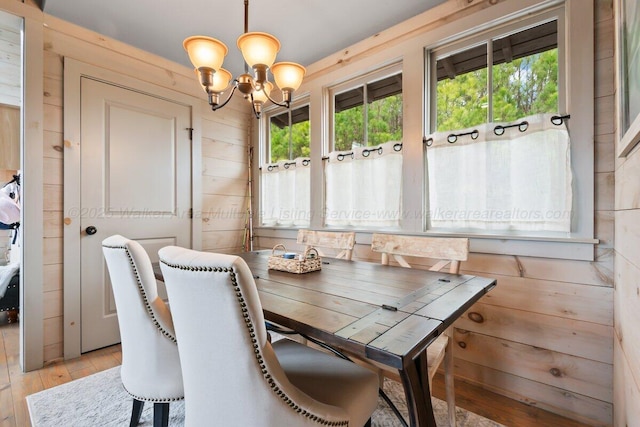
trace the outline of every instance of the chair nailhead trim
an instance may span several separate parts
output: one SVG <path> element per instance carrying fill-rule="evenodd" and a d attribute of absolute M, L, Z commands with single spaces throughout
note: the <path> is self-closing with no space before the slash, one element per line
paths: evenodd
<path fill-rule="evenodd" d="M 170 332 L 163 328 L 156 318 L 155 314 L 152 309 L 143 286 L 137 269 L 132 257 L 127 247 L 125 246 L 113 246 L 103 245 L 104 248 L 113 249 L 120 249 L 124 250 L 128 258 L 136 279 L 138 287 L 140 293 L 147 311 L 157 329 L 167 338 L 171 340 L 172 342 L 177 343 L 175 336 Z"/>
<path fill-rule="evenodd" d="M 223 267 L 188 266 L 171 264 L 161 259 L 160 262 L 171 268 L 195 272 L 220 272 L 229 274 L 230 283 L 234 289 L 240 309 L 249 333 L 256 357 L 257 362 L 265 379 L 274 393 L 296 412 L 322 425 L 334 427 L 350 425 L 348 420 L 338 421 L 330 421 L 322 418 L 303 409 L 288 397 L 280 388 L 268 371 L 257 339 L 254 333 L 255 329 L 248 313 L 242 291 L 237 282 L 237 277 L 233 268 Z"/>
<path fill-rule="evenodd" d="M 142 401 L 148 402 L 165 403 L 177 401 L 184 400 L 184 397 L 161 398 L 153 398 L 141 397 L 134 394 L 128 391 L 124 385 L 123 386 L 124 390 L 132 397 L 137 400 Z"/>

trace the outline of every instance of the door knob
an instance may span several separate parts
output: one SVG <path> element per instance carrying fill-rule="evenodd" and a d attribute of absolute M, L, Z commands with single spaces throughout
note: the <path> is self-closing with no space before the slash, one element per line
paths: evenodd
<path fill-rule="evenodd" d="M 94 226 L 88 226 L 85 230 L 86 234 L 89 235 L 93 235 L 97 232 L 97 228 Z"/>

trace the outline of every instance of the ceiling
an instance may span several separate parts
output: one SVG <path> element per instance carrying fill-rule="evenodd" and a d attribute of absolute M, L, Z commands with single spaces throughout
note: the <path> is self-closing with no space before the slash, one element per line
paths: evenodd
<path fill-rule="evenodd" d="M 243 72 L 244 63 L 236 45 L 237 38 L 244 30 L 244 0 L 84 0 L 80 1 L 60 0 L 40 0 L 44 5 L 44 12 L 189 67 L 190 63 L 182 45 L 184 38 L 193 35 L 205 35 L 219 39 L 230 48 L 223 67 L 236 75 Z M 279 39 L 282 46 L 276 61 L 293 61 L 306 66 L 444 2 L 442 0 L 252 0 L 249 9 L 249 31 L 261 31 L 271 33 Z"/>

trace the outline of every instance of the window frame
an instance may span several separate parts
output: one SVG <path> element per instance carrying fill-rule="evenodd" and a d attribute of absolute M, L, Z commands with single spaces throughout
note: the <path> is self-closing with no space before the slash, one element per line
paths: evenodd
<path fill-rule="evenodd" d="M 487 56 L 487 93 L 491 93 L 493 89 L 493 41 L 555 20 L 557 24 L 558 74 L 558 113 L 568 115 L 567 108 L 569 94 L 566 85 L 567 56 L 566 49 L 566 39 L 567 35 L 565 31 L 566 19 L 565 9 L 563 5 L 556 5 L 521 18 L 507 19 L 502 22 L 489 28 L 466 35 L 457 39 L 425 47 L 424 51 L 425 61 L 425 116 L 424 127 L 426 135 L 437 131 L 437 78 L 435 78 L 438 60 L 473 48 L 477 46 L 486 46 Z M 424 215 L 423 229 L 427 233 L 462 234 L 469 237 L 478 236 L 495 236 L 497 232 L 489 230 L 485 231 L 460 229 L 460 230 L 432 227 L 429 223 L 429 217 Z M 497 235 L 501 237 L 562 238 L 567 237 L 567 233 L 546 231 L 542 232 L 528 231 L 506 231 Z M 426 169 L 426 149 L 424 155 L 425 168 L 424 183 L 424 211 L 429 213 L 429 184 Z M 493 94 L 488 97 L 487 122 L 492 122 L 494 118 L 493 109 Z M 572 222 L 571 235 L 575 232 L 579 218 L 572 212 Z M 572 167 L 576 157 L 573 152 L 576 148 L 572 146 Z M 574 199 L 572 211 L 576 209 L 576 203 Z M 574 182 L 573 189 L 576 194 L 576 186 Z M 566 127 L 570 127 L 570 118 Z"/>
<path fill-rule="evenodd" d="M 327 95 L 328 115 L 327 119 L 328 127 L 327 139 L 323 147 L 323 157 L 334 151 L 335 145 L 335 96 L 341 93 L 347 92 L 361 86 L 366 87 L 366 85 L 374 82 L 394 75 L 403 73 L 403 69 L 402 62 L 394 62 L 371 71 L 361 74 L 356 77 L 340 83 L 328 87 L 326 91 Z M 364 140 L 369 142 L 367 133 L 368 123 L 364 120 L 367 116 L 367 109 L 364 106 L 363 118 Z M 363 98 L 363 106 L 367 104 Z"/>
<path fill-rule="evenodd" d="M 593 113 L 593 92 L 586 91 L 582 93 L 572 85 L 567 77 L 567 70 L 580 69 L 571 63 L 576 60 L 568 49 L 573 40 L 568 22 L 570 15 L 568 5 L 561 3 L 544 7 L 534 13 L 504 19 L 486 28 L 452 37 L 444 42 L 429 45 L 424 47 L 424 73 L 425 83 L 423 127 L 426 135 L 434 131 L 436 119 L 436 89 L 437 79 L 430 77 L 435 75 L 437 59 L 481 45 L 488 44 L 488 52 L 492 52 L 491 41 L 530 28 L 542 23 L 557 19 L 558 49 L 558 111 L 572 115 L 566 125 L 579 135 L 572 135 L 571 163 L 574 176 L 572 187 L 574 193 L 572 211 L 572 224 L 570 233 L 553 232 L 506 232 L 502 233 L 430 228 L 427 214 L 422 220 L 422 231 L 427 234 L 452 236 L 461 235 L 469 237 L 509 239 L 558 240 L 580 241 L 594 243 L 593 235 L 594 229 L 593 223 L 594 211 L 593 190 L 589 193 L 581 188 L 593 188 L 593 166 L 594 130 L 591 126 L 591 138 L 584 138 L 580 115 L 572 114 L 570 105 L 590 107 Z M 429 212 L 429 187 L 425 150 L 423 163 L 423 212 Z M 489 79 L 491 82 L 492 57 L 489 53 L 487 58 Z"/>
<path fill-rule="evenodd" d="M 262 118 L 258 121 L 259 125 L 259 129 L 260 141 L 259 145 L 260 149 L 259 156 L 259 168 L 271 163 L 271 134 L 270 130 L 271 118 L 287 112 L 287 108 L 275 105 L 272 105 L 264 109 L 262 113 Z M 292 111 L 301 107 L 308 106 L 311 112 L 311 102 L 309 94 L 307 93 L 295 97 L 290 106 Z M 311 151 L 311 137 L 310 135 L 309 147 Z M 311 117 L 309 117 L 310 127 L 311 125 Z"/>
<path fill-rule="evenodd" d="M 288 111 L 285 107 L 272 104 L 264 108 L 260 119 L 257 121 L 258 149 L 258 161 L 256 175 L 254 181 L 257 187 L 256 196 L 257 194 L 257 209 L 253 209 L 253 212 L 257 212 L 257 228 L 266 227 L 280 229 L 287 229 L 292 227 L 288 225 L 268 224 L 263 223 L 263 217 L 262 213 L 263 209 L 262 201 L 263 191 L 262 168 L 271 163 L 271 134 L 270 129 L 271 117 L 279 115 Z M 312 106 L 310 94 L 306 91 L 296 95 L 289 107 L 293 110 L 306 106 L 309 106 L 310 116 L 309 118 L 311 130 L 311 110 Z M 309 148 L 311 152 L 312 147 L 310 134 Z M 310 198 L 312 192 L 310 187 Z M 296 159 L 290 159 L 291 162 Z"/>
<path fill-rule="evenodd" d="M 493 44 L 495 40 L 500 39 L 551 21 L 557 21 L 558 77 L 558 112 L 566 111 L 566 81 L 565 76 L 566 62 L 564 36 L 564 26 L 565 15 L 562 7 L 558 6 L 551 9 L 515 22 L 511 21 L 449 43 L 425 48 L 425 65 L 427 86 L 425 102 L 430 104 L 424 108 L 430 114 L 425 116 L 427 133 L 435 132 L 436 117 L 437 111 L 436 105 L 437 79 L 430 79 L 431 75 L 436 75 L 437 61 L 442 58 L 471 49 L 476 46 L 487 45 L 487 80 L 493 84 Z M 493 94 L 490 95 L 487 108 L 488 114 L 493 121 Z M 488 93 L 492 93 L 493 86 Z"/>

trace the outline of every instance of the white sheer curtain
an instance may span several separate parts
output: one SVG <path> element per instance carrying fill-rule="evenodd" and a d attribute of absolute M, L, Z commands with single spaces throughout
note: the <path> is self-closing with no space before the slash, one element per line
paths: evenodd
<path fill-rule="evenodd" d="M 427 137 L 427 152 L 429 215 L 432 228 L 527 231 L 552 231 L 569 232 L 571 225 L 572 193 L 572 180 L 569 136 L 564 120 L 559 126 L 551 123 L 551 113 L 527 117 L 510 123 L 491 123 L 464 130 L 433 134 Z M 460 135 L 454 143 L 449 142 L 448 137 L 453 134 Z M 471 134 L 477 130 L 477 138 L 473 139 Z"/>
<path fill-rule="evenodd" d="M 261 170 L 262 188 L 261 197 L 262 195 L 261 216 L 263 225 L 272 225 L 306 227 L 310 226 L 310 158 L 298 158 L 291 161 L 283 161 L 276 163 L 264 165 Z"/>
<path fill-rule="evenodd" d="M 350 151 L 332 152 L 326 162 L 325 171 L 326 198 L 325 203 L 325 224 L 332 226 L 398 226 L 400 217 L 402 182 L 402 143 L 395 141 L 391 141 L 375 147 L 358 147 Z"/>

